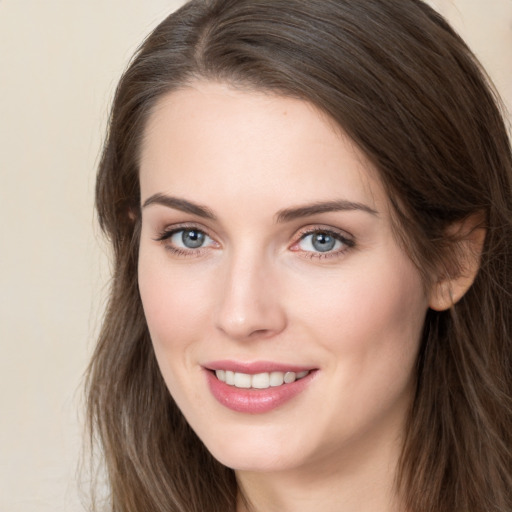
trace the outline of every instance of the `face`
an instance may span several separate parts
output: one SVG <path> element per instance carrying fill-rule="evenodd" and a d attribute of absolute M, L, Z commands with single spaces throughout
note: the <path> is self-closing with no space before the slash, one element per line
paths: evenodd
<path fill-rule="evenodd" d="M 412 390 L 420 335 L 428 303 L 419 273 L 394 238 L 388 200 L 376 173 L 364 156 L 334 124 L 306 102 L 252 91 L 240 91 L 221 84 L 198 82 L 162 98 L 148 121 L 141 157 L 142 225 L 138 279 L 142 301 L 158 363 L 169 391 L 194 430 L 214 456 L 224 464 L 237 470 L 276 471 L 325 467 L 362 450 L 386 450 L 399 438 Z"/>

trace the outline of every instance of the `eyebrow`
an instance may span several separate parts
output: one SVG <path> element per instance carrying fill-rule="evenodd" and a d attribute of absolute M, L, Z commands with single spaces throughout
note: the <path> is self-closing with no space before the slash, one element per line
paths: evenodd
<path fill-rule="evenodd" d="M 216 217 L 210 209 L 204 206 L 193 203 L 184 199 L 178 198 L 158 193 L 149 197 L 143 204 L 143 209 L 151 205 L 156 204 L 188 213 L 204 218 L 212 220 L 216 220 Z"/>
<path fill-rule="evenodd" d="M 297 219 L 327 212 L 348 211 L 362 211 L 377 216 L 379 215 L 377 211 L 370 207 L 362 203 L 354 202 L 346 200 L 333 200 L 335 201 L 320 202 L 312 204 L 293 208 L 289 208 L 282 210 L 276 214 L 276 223 L 288 222 Z"/>
<path fill-rule="evenodd" d="M 333 200 L 335 201 L 319 202 L 307 205 L 280 210 L 275 216 L 275 223 L 284 223 L 301 218 L 323 213 L 342 211 L 362 211 L 377 216 L 379 215 L 377 211 L 365 204 L 346 200 Z M 156 204 L 188 213 L 204 218 L 212 220 L 217 220 L 216 216 L 208 207 L 191 202 L 187 200 L 159 193 L 149 197 L 143 204 L 143 208 Z"/>

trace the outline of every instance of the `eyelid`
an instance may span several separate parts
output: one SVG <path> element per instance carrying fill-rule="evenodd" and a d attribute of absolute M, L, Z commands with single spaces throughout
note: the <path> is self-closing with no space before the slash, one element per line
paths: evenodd
<path fill-rule="evenodd" d="M 325 258 L 341 256 L 356 245 L 353 235 L 344 230 L 330 226 L 320 225 L 315 225 L 301 228 L 294 236 L 294 241 L 289 245 L 288 249 L 294 252 L 302 253 L 303 257 L 312 258 Z M 205 251 L 211 248 L 218 248 L 222 245 L 210 234 L 210 230 L 196 222 L 184 222 L 179 224 L 168 225 L 159 231 L 158 235 L 154 240 L 164 245 L 166 249 L 175 254 L 182 256 L 200 256 Z M 324 233 L 333 237 L 338 241 L 342 243 L 343 247 L 336 250 L 324 251 L 307 251 L 298 247 L 298 244 L 308 236 L 316 233 Z M 170 243 L 169 239 L 176 234 L 187 229 L 199 231 L 207 236 L 214 243 L 209 245 L 196 248 L 186 248 L 178 247 Z"/>
<path fill-rule="evenodd" d="M 303 253 L 307 258 L 324 258 L 340 256 L 355 246 L 355 240 L 353 236 L 347 232 L 343 230 L 329 226 L 321 225 L 316 225 L 303 228 L 298 231 L 294 241 L 290 247 L 290 250 Z M 315 234 L 316 233 L 324 233 L 334 237 L 337 240 L 341 242 L 344 246 L 343 248 L 335 250 L 322 252 L 318 251 L 305 251 L 299 248 L 298 249 L 298 244 L 308 236 Z"/>
<path fill-rule="evenodd" d="M 158 230 L 158 234 L 154 240 L 158 242 L 163 242 L 169 239 L 171 236 L 180 231 L 187 230 L 195 230 L 199 231 L 203 233 L 213 240 L 215 238 L 210 234 L 208 229 L 201 225 L 197 223 L 193 222 L 185 222 L 169 225 L 167 225 L 163 228 Z"/>
<path fill-rule="evenodd" d="M 181 257 L 201 257 L 208 249 L 221 247 L 220 245 L 213 236 L 209 235 L 209 230 L 195 222 L 186 222 L 170 225 L 169 225 L 160 230 L 156 238 L 154 238 L 155 241 L 162 244 L 167 251 L 176 256 Z M 195 248 L 190 248 L 177 246 L 171 242 L 172 237 L 178 233 L 187 230 L 194 230 L 202 233 L 211 240 L 212 244 L 207 245 Z"/>

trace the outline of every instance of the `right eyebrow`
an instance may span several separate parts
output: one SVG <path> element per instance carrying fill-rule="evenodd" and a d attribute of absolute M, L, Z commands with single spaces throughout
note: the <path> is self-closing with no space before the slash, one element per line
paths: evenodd
<path fill-rule="evenodd" d="M 215 216 L 211 210 L 205 206 L 201 205 L 179 198 L 159 193 L 156 193 L 145 200 L 141 208 L 145 208 L 151 205 L 156 204 L 188 213 L 212 220 L 216 220 Z"/>

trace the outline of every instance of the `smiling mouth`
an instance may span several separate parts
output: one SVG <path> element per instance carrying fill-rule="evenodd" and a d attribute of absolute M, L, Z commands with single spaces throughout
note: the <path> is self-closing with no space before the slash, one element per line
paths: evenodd
<path fill-rule="evenodd" d="M 285 372 L 277 371 L 254 374 L 250 374 L 220 369 L 213 371 L 218 380 L 230 386 L 243 389 L 267 389 L 271 387 L 278 387 L 290 384 L 305 377 L 310 374 L 309 370 L 298 372 L 289 371 Z"/>

